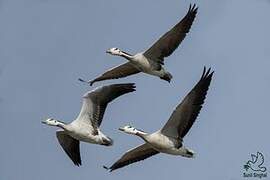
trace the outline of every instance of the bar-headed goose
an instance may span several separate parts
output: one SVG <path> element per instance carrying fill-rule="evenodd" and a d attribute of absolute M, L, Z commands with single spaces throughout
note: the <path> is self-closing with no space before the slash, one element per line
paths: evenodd
<path fill-rule="evenodd" d="M 80 148 L 80 141 L 108 146 L 111 146 L 113 143 L 112 139 L 108 137 L 101 132 L 99 127 L 101 124 L 107 105 L 113 100 L 121 95 L 135 91 L 135 87 L 133 83 L 127 84 L 116 84 L 105 86 L 99 87 L 92 91 L 87 92 L 83 97 L 83 102 L 81 110 L 77 118 L 72 122 L 68 124 L 52 118 L 42 121 L 42 123 L 52 126 L 56 126 L 62 129 L 62 130 L 56 132 L 57 139 L 62 147 L 66 153 L 68 155 L 75 165 L 79 166 L 81 165 Z"/>
<path fill-rule="evenodd" d="M 155 132 L 151 134 L 146 133 L 131 126 L 126 126 L 118 129 L 126 133 L 138 136 L 143 139 L 145 143 L 135 148 L 128 151 L 117 161 L 110 167 L 108 168 L 104 166 L 104 168 L 108 169 L 111 171 L 128 165 L 147 158 L 151 156 L 155 155 L 159 153 L 164 153 L 174 155 L 178 155 L 190 158 L 194 156 L 194 151 L 187 148 L 183 145 L 183 139 L 193 124 L 197 117 L 201 109 L 209 87 L 212 78 L 213 72 L 210 72 L 210 68 L 206 73 L 205 67 L 200 80 L 184 99 L 176 108 L 172 114 L 168 121 L 162 129 Z"/>
<path fill-rule="evenodd" d="M 183 40 L 189 31 L 197 13 L 197 9 L 196 5 L 190 6 L 187 13 L 184 18 L 155 42 L 150 48 L 143 52 L 132 55 L 120 50 L 119 48 L 112 48 L 106 51 L 109 54 L 123 57 L 129 61 L 107 71 L 103 74 L 93 80 L 87 81 L 91 85 L 96 82 L 111 79 L 116 79 L 121 78 L 141 72 L 152 75 L 160 77 L 160 78 L 169 82 L 172 78 L 172 75 L 163 68 L 164 62 L 164 58 L 170 56 Z M 83 79 L 79 79 L 80 81 L 85 82 Z"/>

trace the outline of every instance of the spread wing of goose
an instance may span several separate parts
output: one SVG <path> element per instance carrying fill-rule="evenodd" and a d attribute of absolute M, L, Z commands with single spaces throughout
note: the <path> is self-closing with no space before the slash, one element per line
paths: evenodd
<path fill-rule="evenodd" d="M 107 71 L 103 74 L 92 80 L 88 81 L 84 81 L 82 78 L 78 80 L 89 83 L 91 85 L 96 82 L 105 80 L 122 78 L 128 76 L 141 72 L 159 77 L 160 78 L 169 82 L 171 81 L 172 75 L 167 71 L 163 68 L 164 62 L 164 58 L 165 58 L 171 55 L 183 40 L 190 29 L 197 13 L 197 8 L 195 4 L 194 5 L 190 5 L 189 9 L 187 13 L 183 19 L 179 22 L 171 29 L 158 39 L 150 48 L 143 52 L 132 55 L 123 51 L 118 48 L 112 48 L 106 51 L 109 54 L 123 57 L 128 60 L 128 62 L 113 68 Z"/>
<path fill-rule="evenodd" d="M 184 157 L 191 158 L 195 155 L 194 151 L 188 148 L 183 145 L 183 139 L 195 121 L 201 109 L 203 104 L 214 72 L 210 72 L 210 68 L 206 71 L 205 67 L 200 80 L 177 107 L 173 112 L 171 116 L 163 128 L 153 133 L 147 133 L 143 131 L 137 129 L 131 126 L 126 126 L 118 129 L 122 131 L 129 134 L 135 135 L 143 139 L 145 143 L 135 148 L 128 151 L 118 160 L 111 166 L 105 168 L 111 171 L 115 170 L 136 162 L 143 160 L 159 153 L 164 153 L 174 155 L 179 155 Z"/>
<path fill-rule="evenodd" d="M 81 166 L 80 145 L 80 141 L 107 146 L 111 146 L 113 143 L 112 139 L 102 133 L 99 127 L 100 127 L 107 105 L 112 101 L 118 97 L 127 93 L 135 91 L 135 87 L 134 83 L 128 83 L 126 84 L 114 84 L 106 86 L 99 87 L 93 90 L 86 93 L 83 97 L 83 101 L 81 110 L 77 118 L 72 122 L 68 124 L 58 120 L 51 118 L 41 122 L 48 125 L 58 127 L 62 130 L 57 131 L 56 134 L 58 140 L 61 146 L 66 153 L 76 166 Z"/>

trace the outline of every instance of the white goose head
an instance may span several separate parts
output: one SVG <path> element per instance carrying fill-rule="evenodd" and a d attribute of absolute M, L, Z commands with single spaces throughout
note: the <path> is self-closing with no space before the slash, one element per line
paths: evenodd
<path fill-rule="evenodd" d="M 125 125 L 127 126 L 121 127 L 120 126 L 119 130 L 124 132 L 128 134 L 138 135 L 141 134 L 146 134 L 146 133 L 133 127 L 129 125 Z"/>
<path fill-rule="evenodd" d="M 60 122 L 59 121 L 52 118 L 49 118 L 41 122 L 44 124 L 46 124 L 50 126 L 59 126 L 59 125 L 64 123 Z"/>
<path fill-rule="evenodd" d="M 114 47 L 115 48 L 111 48 L 106 51 L 106 53 L 108 53 L 112 55 L 118 55 L 118 56 L 122 55 L 122 51 L 118 48 Z"/>

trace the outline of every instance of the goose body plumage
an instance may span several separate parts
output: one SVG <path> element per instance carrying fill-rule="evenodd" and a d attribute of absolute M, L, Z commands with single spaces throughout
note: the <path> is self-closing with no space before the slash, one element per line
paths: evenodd
<path fill-rule="evenodd" d="M 203 104 L 209 87 L 212 79 L 213 73 L 210 68 L 206 72 L 206 68 L 204 68 L 203 73 L 199 81 L 183 100 L 175 109 L 166 124 L 159 130 L 155 132 L 150 134 L 143 131 L 137 129 L 131 126 L 126 126 L 118 129 L 126 133 L 131 134 L 138 136 L 144 140 L 144 144 L 141 145 L 128 151 L 110 167 L 104 167 L 112 171 L 121 168 L 130 164 L 143 160 L 159 153 L 164 153 L 174 155 L 179 155 L 185 157 L 191 158 L 195 156 L 195 152 L 188 148 L 183 145 L 183 139 L 192 126 L 196 119 L 201 109 Z"/>
<path fill-rule="evenodd" d="M 62 129 L 58 131 L 57 130 L 56 135 L 58 140 L 63 149 L 73 162 L 77 166 L 81 165 L 80 148 L 80 141 L 89 143 L 94 144 L 98 144 L 107 146 L 111 146 L 113 144 L 113 140 L 101 132 L 100 127 L 107 105 L 116 98 L 127 93 L 135 91 L 135 87 L 133 83 L 128 83 L 126 84 L 114 84 L 106 86 L 99 87 L 95 89 L 84 94 L 83 99 L 82 107 L 80 112 L 77 118 L 72 122 L 68 124 L 51 118 L 47 119 L 42 123 L 52 126 L 56 126 Z"/>
<path fill-rule="evenodd" d="M 108 54 L 124 57 L 128 62 L 117 66 L 108 70 L 96 78 L 92 80 L 88 81 L 84 81 L 83 79 L 78 79 L 81 81 L 86 82 L 92 85 L 96 82 L 105 80 L 122 78 L 142 72 L 148 74 L 158 77 L 169 82 L 171 81 L 172 75 L 163 67 L 165 58 L 171 55 L 175 51 L 186 36 L 189 31 L 196 16 L 197 12 L 197 8 L 195 4 L 194 5 L 190 5 L 189 9 L 186 15 L 172 28 L 157 40 L 151 47 L 144 51 L 133 55 L 120 50 L 119 48 L 112 48 L 106 51 Z"/>

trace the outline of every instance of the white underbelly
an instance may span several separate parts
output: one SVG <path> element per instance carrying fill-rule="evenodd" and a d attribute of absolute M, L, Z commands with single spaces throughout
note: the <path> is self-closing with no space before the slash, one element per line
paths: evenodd
<path fill-rule="evenodd" d="M 147 74 L 152 75 L 159 77 L 163 77 L 165 73 L 165 71 L 163 67 L 161 67 L 161 70 L 153 70 L 153 69 L 150 64 L 144 63 L 146 64 L 138 64 L 134 63 L 134 66 L 141 71 Z"/>
<path fill-rule="evenodd" d="M 173 138 L 168 137 L 158 132 L 152 134 L 147 137 L 146 138 L 145 140 L 151 147 L 160 152 L 173 155 L 177 155 L 186 156 L 187 150 L 184 146 L 182 146 L 181 145 L 181 144 L 180 140 Z M 176 147 L 180 146 L 181 146 L 181 147 L 179 148 Z"/>
<path fill-rule="evenodd" d="M 160 149 L 159 150 L 160 152 L 173 155 L 177 155 L 186 156 L 186 150 L 185 149 L 181 147 L 181 148 L 178 149 L 174 148 Z"/>
<path fill-rule="evenodd" d="M 152 66 L 148 59 L 141 53 L 137 53 L 139 54 L 136 54 L 132 60 L 130 62 L 138 68 L 143 71 L 148 71 L 153 68 L 152 67 Z"/>
<path fill-rule="evenodd" d="M 98 144 L 97 140 L 96 139 L 92 134 L 88 133 L 69 133 L 69 135 L 73 137 L 73 138 L 78 140 L 81 141 L 94 144 Z"/>
<path fill-rule="evenodd" d="M 147 60 L 143 61 L 145 60 L 137 60 L 135 61 L 131 61 L 132 64 L 141 71 L 145 72 L 150 70 L 151 69 L 151 65 Z"/>
<path fill-rule="evenodd" d="M 160 133 L 153 133 L 153 134 L 147 137 L 146 140 L 149 144 L 151 144 L 152 147 L 159 150 L 173 148 L 175 147 L 175 140 L 172 139 L 168 137 L 163 135 Z"/>
<path fill-rule="evenodd" d="M 139 53 L 135 55 L 133 60 L 130 61 L 136 68 L 145 73 L 156 76 L 161 77 L 163 77 L 166 73 L 165 69 L 161 66 L 161 69 L 159 70 L 154 70 L 158 68 L 153 66 L 156 66 L 148 60 L 143 54 Z"/>

